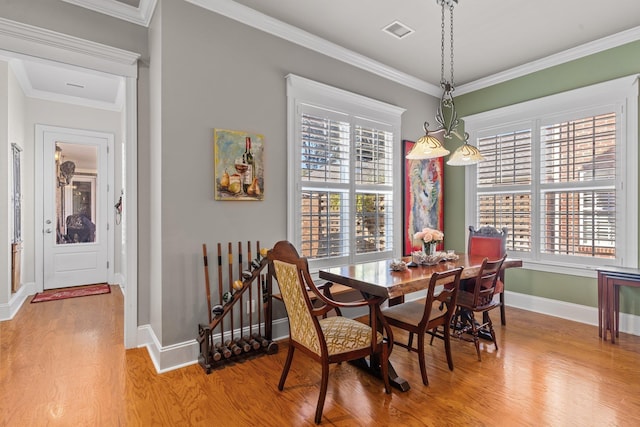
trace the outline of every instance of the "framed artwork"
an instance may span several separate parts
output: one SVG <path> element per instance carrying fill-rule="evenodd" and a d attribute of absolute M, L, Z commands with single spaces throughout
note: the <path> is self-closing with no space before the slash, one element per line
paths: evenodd
<path fill-rule="evenodd" d="M 437 229 L 443 232 L 444 226 L 444 217 L 443 212 L 444 208 L 443 199 L 444 191 L 443 187 L 444 157 L 422 160 L 412 160 L 406 159 L 406 155 L 414 145 L 413 141 L 403 140 L 403 192 L 404 196 L 403 215 L 403 255 L 410 255 L 412 251 L 422 249 L 413 245 L 413 235 L 426 227 Z M 441 242 L 436 250 L 442 250 L 444 246 Z"/>
<path fill-rule="evenodd" d="M 264 165 L 263 161 L 264 141 L 263 135 L 231 130 L 214 129 L 214 176 L 215 200 L 228 201 L 255 201 L 264 199 Z"/>

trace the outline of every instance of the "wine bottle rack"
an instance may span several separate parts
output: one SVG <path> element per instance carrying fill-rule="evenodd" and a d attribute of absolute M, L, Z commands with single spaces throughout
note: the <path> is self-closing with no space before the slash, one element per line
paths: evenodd
<path fill-rule="evenodd" d="M 271 331 L 263 331 L 266 326 L 270 300 L 270 291 L 267 285 L 267 278 L 263 271 L 268 264 L 266 257 L 260 255 L 260 243 L 255 241 L 256 257 L 252 257 L 251 242 L 247 242 L 247 252 L 246 265 L 243 258 L 242 243 L 238 241 L 236 254 L 233 253 L 233 244 L 228 242 L 226 281 L 221 242 L 217 244 L 217 271 L 218 281 L 217 304 L 212 307 L 212 299 L 209 275 L 209 268 L 206 243 L 202 245 L 205 279 L 205 283 L 209 323 L 198 325 L 198 340 L 200 348 L 199 363 L 208 375 L 214 369 L 260 355 L 278 353 L 278 344 L 271 340 Z M 254 317 L 254 301 L 261 302 Z M 248 301 L 248 313 L 244 313 L 244 301 Z"/>

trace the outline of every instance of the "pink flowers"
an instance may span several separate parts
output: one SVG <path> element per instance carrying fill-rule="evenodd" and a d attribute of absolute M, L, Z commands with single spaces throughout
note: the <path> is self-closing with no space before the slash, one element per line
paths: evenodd
<path fill-rule="evenodd" d="M 420 244 L 425 243 L 432 243 L 430 242 L 438 243 L 442 241 L 444 237 L 443 232 L 439 230 L 428 228 L 424 228 L 420 231 L 415 233 L 413 237 L 415 242 Z"/>

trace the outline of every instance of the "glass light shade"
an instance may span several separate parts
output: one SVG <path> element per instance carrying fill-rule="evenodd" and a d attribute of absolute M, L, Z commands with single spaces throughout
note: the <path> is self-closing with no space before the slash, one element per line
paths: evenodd
<path fill-rule="evenodd" d="M 407 159 L 416 160 L 428 159 L 446 156 L 450 153 L 442 144 L 438 139 L 428 134 L 418 139 L 418 140 L 411 150 L 406 156 Z"/>
<path fill-rule="evenodd" d="M 484 158 L 476 147 L 465 143 L 463 145 L 456 149 L 447 162 L 448 165 L 457 166 L 463 166 L 476 164 L 480 162 L 485 160 Z"/>

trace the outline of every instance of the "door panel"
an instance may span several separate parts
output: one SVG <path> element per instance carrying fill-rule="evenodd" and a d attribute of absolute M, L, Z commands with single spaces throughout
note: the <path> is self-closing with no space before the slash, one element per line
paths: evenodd
<path fill-rule="evenodd" d="M 108 240 L 107 236 L 108 224 L 107 219 L 108 147 L 113 141 L 112 135 L 80 130 L 68 129 L 64 131 L 48 131 L 44 133 L 43 145 L 43 231 L 44 289 L 49 289 L 104 282 L 108 281 Z"/>

